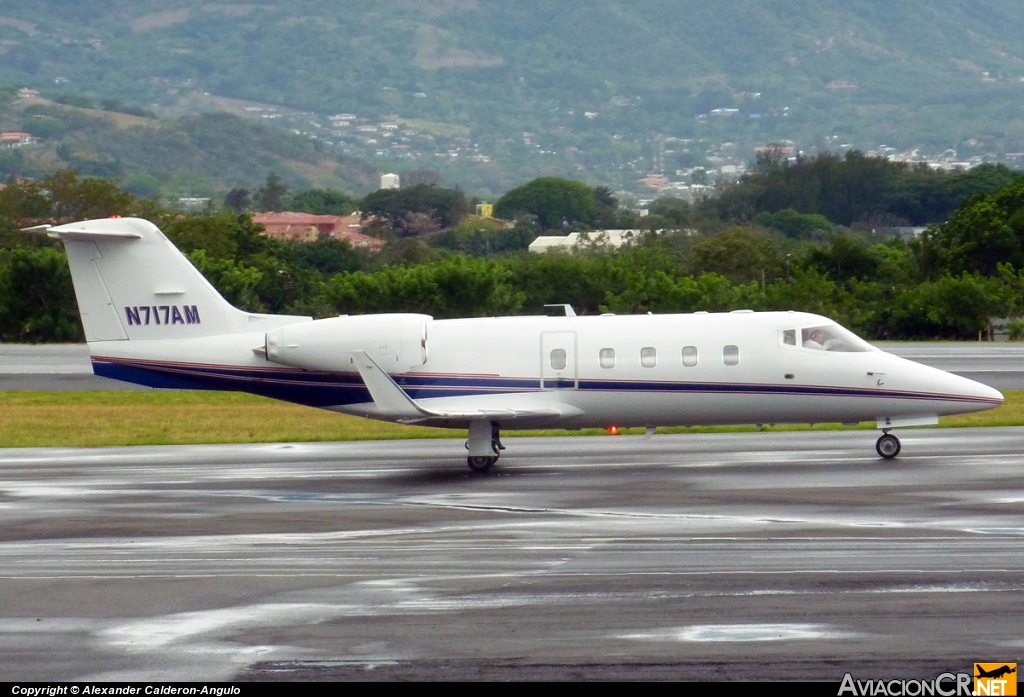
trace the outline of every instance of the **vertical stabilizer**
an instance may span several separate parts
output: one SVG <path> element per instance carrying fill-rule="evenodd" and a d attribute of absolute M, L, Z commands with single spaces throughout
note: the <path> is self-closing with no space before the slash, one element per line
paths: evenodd
<path fill-rule="evenodd" d="M 194 338 L 249 330 L 267 316 L 252 315 L 232 307 L 152 222 L 135 218 L 87 220 L 51 228 L 47 232 L 62 241 L 66 248 L 87 342 Z M 293 323 L 304 318 L 282 318 Z"/>

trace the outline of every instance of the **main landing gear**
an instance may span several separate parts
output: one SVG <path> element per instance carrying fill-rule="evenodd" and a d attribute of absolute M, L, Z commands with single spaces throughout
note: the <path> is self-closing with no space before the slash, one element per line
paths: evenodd
<path fill-rule="evenodd" d="M 883 430 L 883 434 L 876 443 L 876 450 L 880 456 L 886 459 L 893 459 L 898 455 L 901 449 L 901 441 L 895 436 L 890 434 L 888 430 Z"/>
<path fill-rule="evenodd" d="M 497 422 L 475 421 L 470 423 L 469 439 L 466 443 L 466 447 L 469 451 L 467 462 L 471 470 L 481 473 L 487 471 L 497 462 L 501 451 L 505 449 L 500 440 L 500 430 Z"/>

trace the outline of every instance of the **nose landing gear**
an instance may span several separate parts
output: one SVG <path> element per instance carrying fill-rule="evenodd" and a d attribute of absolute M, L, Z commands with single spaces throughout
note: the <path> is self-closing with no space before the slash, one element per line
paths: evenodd
<path fill-rule="evenodd" d="M 881 457 L 885 459 L 893 459 L 898 455 L 901 449 L 901 441 L 895 436 L 890 434 L 888 430 L 884 430 L 882 436 L 880 436 L 876 443 L 876 450 Z"/>

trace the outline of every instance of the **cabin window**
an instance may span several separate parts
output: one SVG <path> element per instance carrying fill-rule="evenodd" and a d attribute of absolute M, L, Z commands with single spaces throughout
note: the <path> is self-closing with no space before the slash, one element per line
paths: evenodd
<path fill-rule="evenodd" d="M 723 361 L 726 366 L 735 366 L 739 364 L 740 360 L 739 348 L 734 345 L 728 345 L 723 348 Z"/>
<path fill-rule="evenodd" d="M 646 347 L 641 349 L 641 365 L 646 368 L 652 368 L 656 366 L 657 362 L 657 358 L 656 349 L 652 347 Z"/>
<path fill-rule="evenodd" d="M 600 361 L 600 367 L 604 369 L 610 369 L 615 367 L 615 350 L 610 348 L 600 349 L 599 359 Z"/>
<path fill-rule="evenodd" d="M 552 369 L 556 371 L 560 371 L 565 369 L 567 364 L 567 352 L 563 349 L 553 349 L 550 354 L 550 364 Z"/>
<path fill-rule="evenodd" d="M 698 351 L 696 347 L 692 346 L 687 346 L 682 349 L 682 362 L 685 367 L 695 367 L 698 362 Z"/>
<path fill-rule="evenodd" d="M 796 338 L 796 329 L 790 329 L 788 330 L 783 330 L 782 333 L 783 340 L 783 344 L 788 345 L 795 346 L 797 345 Z"/>

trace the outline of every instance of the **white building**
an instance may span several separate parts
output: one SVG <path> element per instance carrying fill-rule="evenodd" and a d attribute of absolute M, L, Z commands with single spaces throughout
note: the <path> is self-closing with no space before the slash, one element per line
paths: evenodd
<path fill-rule="evenodd" d="M 400 189 L 400 175 L 392 173 L 382 174 L 380 181 L 380 189 Z"/>
<path fill-rule="evenodd" d="M 541 236 L 537 238 L 529 246 L 529 251 L 541 253 L 556 249 L 571 251 L 589 244 L 617 248 L 637 239 L 643 231 L 635 230 L 603 230 L 578 233 L 571 233 L 566 236 Z"/>

